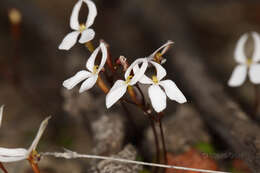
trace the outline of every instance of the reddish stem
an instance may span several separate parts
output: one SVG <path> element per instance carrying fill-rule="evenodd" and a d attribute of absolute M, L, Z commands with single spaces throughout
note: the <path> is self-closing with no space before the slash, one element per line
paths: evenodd
<path fill-rule="evenodd" d="M 5 168 L 1 162 L 0 163 L 0 167 L 3 171 L 4 173 L 8 173 L 8 172 Z"/>
<path fill-rule="evenodd" d="M 259 104 L 260 102 L 259 97 L 260 97 L 257 85 L 254 85 L 255 95 L 254 111 L 254 115 L 257 116 L 258 112 Z"/>

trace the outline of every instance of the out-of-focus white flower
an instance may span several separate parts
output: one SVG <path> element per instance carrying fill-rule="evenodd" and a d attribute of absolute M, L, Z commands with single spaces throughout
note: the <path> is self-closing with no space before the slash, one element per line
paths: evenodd
<path fill-rule="evenodd" d="M 0 147 L 0 162 L 14 162 L 28 159 L 32 153 L 32 152 L 36 151 L 36 148 L 43 133 L 47 126 L 48 122 L 48 121 L 50 118 L 51 117 L 47 117 L 41 124 L 36 136 L 31 145 L 29 149 L 21 148 L 4 148 Z"/>
<path fill-rule="evenodd" d="M 3 104 L 0 108 L 0 128 L 2 123 L 3 113 L 4 105 Z"/>
<path fill-rule="evenodd" d="M 78 72 L 72 77 L 64 81 L 63 84 L 64 87 L 70 90 L 71 89 L 79 83 L 85 80 L 82 84 L 79 91 L 81 93 L 93 87 L 97 81 L 99 72 L 101 71 L 104 66 L 106 62 L 108 53 L 107 52 L 107 48 L 103 42 L 101 42 L 99 46 L 99 47 L 96 48 L 91 55 L 86 64 L 86 68 L 90 71 L 83 70 Z M 95 61 L 98 54 L 101 49 L 102 55 L 101 61 L 99 65 L 95 65 Z"/>
<path fill-rule="evenodd" d="M 109 108 L 115 103 L 123 96 L 126 91 L 128 86 L 130 86 L 135 85 L 144 74 L 147 68 L 148 64 L 147 59 L 145 58 L 142 58 L 135 60 L 128 68 L 125 73 L 124 78 L 125 76 L 125 80 L 117 80 L 106 96 L 106 107 Z M 134 66 L 139 65 L 137 64 L 142 64 L 140 69 L 133 75 L 131 75 L 131 71 L 133 70 Z"/>
<path fill-rule="evenodd" d="M 154 61 L 158 63 L 164 64 L 166 61 L 166 59 L 162 57 L 167 51 L 174 42 L 173 42 L 169 40 L 170 41 L 168 41 L 163 45 L 152 53 L 152 54 L 147 57 L 147 60 L 150 61 Z"/>
<path fill-rule="evenodd" d="M 70 26 L 73 31 L 74 29 L 74 31 L 66 35 L 62 42 L 59 46 L 59 49 L 65 50 L 69 50 L 77 41 L 79 35 L 81 34 L 81 36 L 78 42 L 82 44 L 92 40 L 95 36 L 95 34 L 94 30 L 89 28 L 94 22 L 95 18 L 97 14 L 97 10 L 95 4 L 90 0 L 79 0 L 75 5 L 72 12 L 70 20 Z M 89 11 L 89 13 L 85 24 L 79 24 L 79 19 L 78 21 L 79 16 L 79 12 L 83 2 L 84 2 L 87 4 Z"/>
<path fill-rule="evenodd" d="M 253 53 L 252 58 L 246 56 L 244 50 L 245 44 L 248 38 L 248 33 L 242 35 L 238 41 L 235 49 L 234 56 L 235 60 L 238 64 L 234 70 L 228 82 L 228 86 L 234 87 L 241 86 L 244 82 L 246 80 L 247 72 L 249 73 L 249 78 L 252 83 L 256 84 L 260 84 L 260 63 L 259 65 L 260 57 L 260 37 L 258 33 L 254 32 L 252 32 L 252 36 L 254 41 L 254 49 Z"/>
<path fill-rule="evenodd" d="M 179 103 L 184 103 L 187 101 L 184 95 L 183 94 L 172 80 L 162 80 L 166 75 L 167 73 L 165 69 L 159 64 L 155 62 L 151 61 L 149 62 L 155 67 L 157 75 L 156 76 L 152 76 L 152 79 L 143 74 L 143 77 L 139 79 L 139 82 L 143 84 L 151 84 L 151 85 L 148 89 L 148 94 L 151 101 L 151 103 L 153 107 L 156 112 L 162 112 L 166 107 L 166 95 L 172 100 L 174 100 Z M 138 71 L 138 66 L 135 66 L 135 67 L 134 71 Z M 162 86 L 164 90 L 161 89 Z"/>

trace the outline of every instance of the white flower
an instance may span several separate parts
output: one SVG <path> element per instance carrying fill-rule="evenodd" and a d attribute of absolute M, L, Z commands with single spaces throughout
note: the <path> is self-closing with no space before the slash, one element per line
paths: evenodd
<path fill-rule="evenodd" d="M 159 63 L 164 64 L 166 61 L 167 60 L 162 57 L 167 51 L 174 42 L 173 42 L 169 40 L 170 41 L 168 41 L 163 45 L 152 53 L 152 54 L 147 57 L 147 60 L 150 61 L 154 61 L 158 63 L 161 62 Z M 159 52 L 160 51 L 162 52 Z"/>
<path fill-rule="evenodd" d="M 128 68 L 125 73 L 124 78 L 125 76 L 125 81 L 123 80 L 117 80 L 106 96 L 106 107 L 109 108 L 115 103 L 123 96 L 126 91 L 128 86 L 131 86 L 137 83 L 138 81 L 144 74 L 148 65 L 148 63 L 146 59 L 145 58 L 142 58 L 135 60 Z M 135 66 L 142 63 L 142 65 L 139 71 L 134 74 L 133 76 L 130 74 L 134 67 Z"/>
<path fill-rule="evenodd" d="M 246 80 L 247 72 L 249 73 L 249 78 L 252 83 L 256 84 L 260 84 L 260 63 L 259 65 L 260 57 L 260 37 L 258 33 L 254 32 L 253 31 L 252 35 L 254 42 L 254 49 L 253 53 L 252 58 L 247 57 L 244 50 L 245 44 L 248 38 L 248 34 L 247 33 L 242 35 L 238 41 L 235 50 L 234 55 L 235 61 L 240 65 L 237 65 L 232 74 L 230 80 L 229 78 L 228 84 L 229 86 L 234 87 L 241 86 L 244 82 Z"/>
<path fill-rule="evenodd" d="M 78 42 L 82 44 L 92 40 L 94 38 L 95 34 L 94 30 L 89 28 L 94 22 L 95 18 L 97 14 L 97 10 L 95 4 L 90 0 L 79 0 L 75 5 L 72 12 L 70 20 L 70 26 L 73 31 L 74 29 L 74 31 L 66 35 L 62 42 L 59 46 L 59 49 L 65 50 L 69 50 L 77 41 L 79 35 L 81 34 L 81 36 Z M 85 24 L 79 24 L 79 19 L 78 21 L 79 16 L 79 12 L 83 2 L 84 2 L 87 4 L 89 11 L 89 13 Z"/>
<path fill-rule="evenodd" d="M 0 108 L 0 128 L 2 123 L 3 113 L 4 105 L 3 104 Z"/>
<path fill-rule="evenodd" d="M 71 89 L 79 83 L 85 80 L 82 84 L 79 91 L 81 93 L 93 87 L 97 81 L 99 72 L 101 71 L 105 64 L 107 59 L 107 49 L 104 43 L 102 41 L 99 46 L 99 47 L 96 48 L 91 55 L 86 64 L 86 68 L 90 71 L 83 70 L 78 72 L 72 77 L 64 81 L 63 84 L 64 87 L 70 90 Z M 101 49 L 102 55 L 101 61 L 99 65 L 95 65 L 95 61 L 98 54 Z"/>
<path fill-rule="evenodd" d="M 156 112 L 162 112 L 166 107 L 166 95 L 172 100 L 174 100 L 181 104 L 186 102 L 187 101 L 184 95 L 183 94 L 172 80 L 162 80 L 166 75 L 167 74 L 165 69 L 159 64 L 155 62 L 151 61 L 150 62 L 156 69 L 157 76 L 152 76 L 152 79 L 148 78 L 145 74 L 139 81 L 140 83 L 145 84 L 151 84 L 151 85 L 148 89 L 148 94 L 151 101 L 151 103 L 153 107 Z M 138 67 L 136 65 L 134 71 L 138 71 Z M 162 86 L 164 90 L 161 89 Z"/>
<path fill-rule="evenodd" d="M 4 148 L 0 147 L 0 162 L 14 162 L 22 160 L 25 160 L 29 158 L 33 151 L 36 151 L 36 148 L 43 133 L 46 127 L 47 127 L 48 121 L 50 118 L 51 117 L 47 117 L 41 124 L 36 136 L 31 145 L 29 149 L 21 148 Z"/>

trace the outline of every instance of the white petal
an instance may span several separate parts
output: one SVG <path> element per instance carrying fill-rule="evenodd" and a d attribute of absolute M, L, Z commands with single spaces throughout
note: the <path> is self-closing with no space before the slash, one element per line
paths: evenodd
<path fill-rule="evenodd" d="M 153 59 L 156 54 L 162 49 L 163 49 L 162 52 L 162 54 L 164 54 L 166 50 L 165 51 L 165 47 L 167 50 L 169 46 L 175 42 L 169 41 L 166 42 L 166 43 L 152 53 L 148 58 L 149 59 Z"/>
<path fill-rule="evenodd" d="M 142 64 L 140 70 L 135 74 L 134 75 L 132 79 L 130 80 L 129 85 L 133 85 L 137 83 L 144 75 L 145 72 L 148 66 L 148 61 L 145 59 Z"/>
<path fill-rule="evenodd" d="M 239 63 L 245 63 L 247 58 L 246 57 L 244 49 L 245 45 L 246 42 L 248 38 L 248 34 L 246 33 L 247 34 L 243 34 L 239 39 L 236 45 L 235 52 L 234 51 L 234 56 L 235 60 Z"/>
<path fill-rule="evenodd" d="M 81 34 L 81 36 L 79 40 L 79 43 L 83 44 L 92 40 L 93 38 L 94 40 L 95 34 L 95 33 L 93 29 L 88 29 L 84 30 Z"/>
<path fill-rule="evenodd" d="M 85 0 L 83 1 L 87 4 L 89 11 L 88 17 L 86 22 L 86 26 L 87 28 L 91 26 L 94 22 L 95 18 L 97 15 L 97 10 L 95 5 L 94 2 L 93 2 L 90 0 Z"/>
<path fill-rule="evenodd" d="M 98 78 L 98 75 L 93 75 L 90 77 L 82 83 L 82 84 L 79 91 L 81 93 L 87 90 L 92 88 L 95 84 Z"/>
<path fill-rule="evenodd" d="M 30 147 L 27 152 L 27 156 L 26 154 L 27 158 L 28 158 L 28 157 L 31 153 L 34 149 L 35 150 L 43 134 L 43 133 L 45 130 L 48 124 L 48 122 L 51 117 L 50 116 L 46 118 L 42 121 L 42 122 L 40 126 L 36 136 L 33 141 Z"/>
<path fill-rule="evenodd" d="M 68 50 L 73 46 L 74 46 L 77 41 L 78 35 L 79 37 L 80 32 L 76 31 L 75 31 L 73 32 L 72 32 L 66 35 L 65 37 L 59 46 L 59 49 L 64 50 Z"/>
<path fill-rule="evenodd" d="M 152 63 L 156 69 L 157 77 L 158 81 L 159 81 L 165 77 L 167 73 L 165 69 L 159 64 L 155 62 L 151 61 L 150 60 L 151 65 Z"/>
<path fill-rule="evenodd" d="M 151 79 L 144 74 L 139 80 L 140 83 L 145 84 L 153 84 L 153 83 L 152 79 Z M 133 69 L 134 73 L 134 74 L 139 73 L 140 67 L 139 69 L 139 65 L 136 65 L 136 67 L 135 65 Z"/>
<path fill-rule="evenodd" d="M 9 157 L 7 156 L 11 157 L 14 156 L 12 157 L 19 156 L 25 156 L 27 152 L 27 150 L 23 148 L 4 148 L 0 147 L 0 157 Z"/>
<path fill-rule="evenodd" d="M 99 74 L 100 71 L 104 66 L 106 62 L 108 54 L 107 52 L 107 48 L 105 44 L 102 42 L 101 41 L 100 46 L 102 54 L 102 56 L 100 64 L 97 71 Z"/>
<path fill-rule="evenodd" d="M 95 60 L 97 56 L 100 49 L 100 46 L 96 48 L 91 55 L 88 60 L 86 64 L 86 68 L 90 71 L 93 72 L 93 71 L 95 64 Z"/>
<path fill-rule="evenodd" d="M 254 64 L 250 66 L 249 71 L 249 77 L 251 82 L 255 84 L 260 84 L 260 64 Z"/>
<path fill-rule="evenodd" d="M 5 163 L 10 162 L 15 162 L 27 159 L 25 156 L 10 156 L 4 157 L 0 155 L 0 162 L 7 162 Z"/>
<path fill-rule="evenodd" d="M 82 5 L 82 0 L 80 0 L 74 5 L 70 19 L 70 27 L 75 30 L 79 30 L 79 23 L 78 19 L 79 17 L 79 12 Z"/>
<path fill-rule="evenodd" d="M 127 89 L 127 84 L 126 86 L 125 81 L 121 80 L 117 80 L 106 96 L 106 107 L 109 108 L 113 105 L 123 96 Z"/>
<path fill-rule="evenodd" d="M 165 81 L 160 81 L 159 85 L 160 84 L 163 87 L 165 91 L 167 96 L 172 100 L 174 100 L 181 104 L 187 102 L 186 98 L 173 81 L 169 80 L 163 80 Z"/>
<path fill-rule="evenodd" d="M 258 33 L 257 32 L 253 32 L 252 34 L 254 41 L 254 51 L 252 57 L 254 62 L 256 62 L 260 61 L 260 37 Z"/>
<path fill-rule="evenodd" d="M 130 74 L 132 70 L 135 70 L 133 69 L 136 65 L 146 62 L 148 63 L 147 59 L 145 58 L 138 58 L 140 59 L 136 59 L 127 69 L 124 76 L 126 80 L 127 78 Z"/>
<path fill-rule="evenodd" d="M 3 113 L 4 105 L 3 104 L 0 108 L 0 128 L 2 123 Z"/>
<path fill-rule="evenodd" d="M 74 75 L 74 76 L 64 81 L 63 84 L 64 87 L 70 90 L 71 89 L 77 85 L 79 83 L 87 78 L 91 76 L 91 73 L 87 71 L 83 70 L 78 72 Z"/>
<path fill-rule="evenodd" d="M 241 86 L 245 80 L 246 78 L 247 70 L 247 66 L 245 65 L 240 65 L 236 66 L 236 67 L 232 73 L 231 77 L 228 82 L 228 85 L 232 87 L 234 87 Z"/>
<path fill-rule="evenodd" d="M 162 112 L 166 107 L 166 96 L 162 89 L 157 85 L 151 85 L 148 89 L 148 94 L 150 98 L 151 102 L 151 103 L 153 107 L 156 112 Z"/>

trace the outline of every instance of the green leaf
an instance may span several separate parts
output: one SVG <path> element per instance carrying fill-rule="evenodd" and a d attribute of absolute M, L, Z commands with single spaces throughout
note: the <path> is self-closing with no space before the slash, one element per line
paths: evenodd
<path fill-rule="evenodd" d="M 195 148 L 201 152 L 208 154 L 212 154 L 216 153 L 216 151 L 213 145 L 209 143 L 203 142 L 201 142 L 197 144 L 196 143 Z"/>

